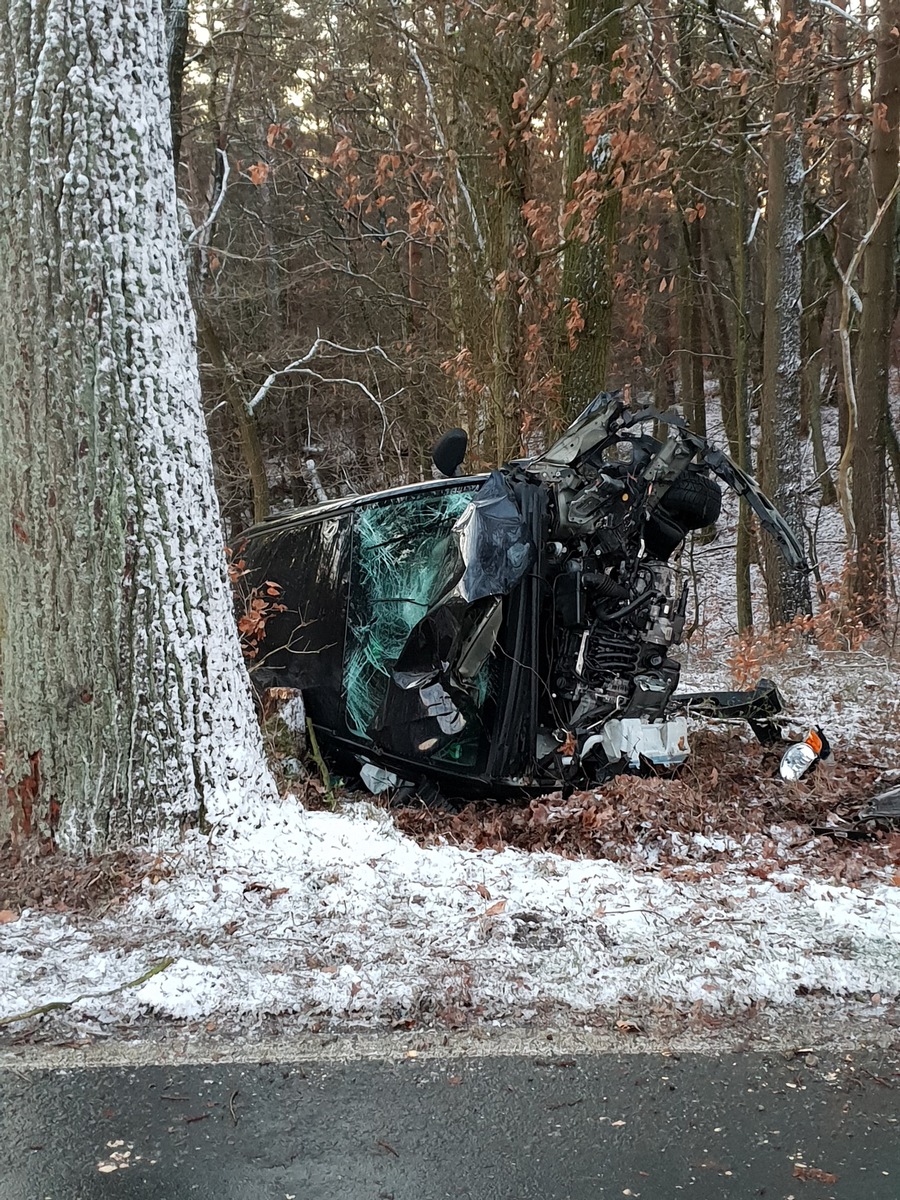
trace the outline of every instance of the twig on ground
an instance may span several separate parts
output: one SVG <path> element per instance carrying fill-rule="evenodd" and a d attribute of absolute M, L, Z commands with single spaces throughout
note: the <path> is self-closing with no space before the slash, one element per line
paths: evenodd
<path fill-rule="evenodd" d="M 98 992 L 81 994 L 68 1001 L 53 1001 L 33 1008 L 25 1012 L 0 1018 L 0 1027 L 23 1021 L 53 1011 L 65 1011 L 83 1000 L 109 997 L 121 991 L 138 987 L 173 964 L 176 959 L 169 957 L 158 962 L 139 977 L 110 989 Z"/>
<path fill-rule="evenodd" d="M 334 811 L 336 804 L 336 800 L 332 778 L 320 750 L 314 728 L 308 716 L 306 722 L 307 734 L 310 753 L 318 770 L 325 789 L 325 797 L 328 807 Z"/>

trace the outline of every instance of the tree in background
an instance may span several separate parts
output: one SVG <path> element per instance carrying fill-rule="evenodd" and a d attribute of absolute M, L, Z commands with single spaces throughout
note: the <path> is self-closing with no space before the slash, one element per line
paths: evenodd
<path fill-rule="evenodd" d="M 613 325 L 615 256 L 621 206 L 621 189 L 613 185 L 617 109 L 613 106 L 613 55 L 621 46 L 621 6 L 614 0 L 599 4 L 589 0 L 570 0 L 566 7 L 565 93 L 566 101 L 564 244 L 562 259 L 560 303 L 564 328 L 558 359 L 562 404 L 573 417 L 594 397 L 608 375 Z"/>
<path fill-rule="evenodd" d="M 761 414 L 760 481 L 802 542 L 804 515 L 799 429 L 801 417 L 802 355 L 801 347 L 805 177 L 803 147 L 803 128 L 806 100 L 803 73 L 808 64 L 809 20 L 805 0 L 782 0 L 776 47 L 774 103 L 768 157 L 767 234 L 763 384 Z M 812 611 L 807 573 L 787 565 L 770 541 L 766 543 L 766 579 L 770 618 L 774 625 Z"/>
<path fill-rule="evenodd" d="M 149 841 L 245 804 L 250 810 L 271 788 L 235 631 L 197 374 L 194 336 L 176 207 L 162 14 L 153 0 L 0 0 L 0 91 L 2 98 L 0 157 L 0 531 L 5 778 L 13 835 L 81 851 Z"/>
<path fill-rule="evenodd" d="M 869 146 L 869 189 L 868 220 L 872 233 L 863 258 L 864 285 L 859 333 L 851 496 L 855 553 L 851 585 L 854 606 L 867 621 L 877 624 L 884 615 L 886 600 L 886 444 L 890 424 L 889 387 L 891 335 L 897 311 L 895 240 L 896 236 L 896 201 L 898 174 L 898 131 L 900 127 L 900 4 L 895 0 L 883 0 L 878 31 L 877 65 L 873 95 L 873 115 Z"/>

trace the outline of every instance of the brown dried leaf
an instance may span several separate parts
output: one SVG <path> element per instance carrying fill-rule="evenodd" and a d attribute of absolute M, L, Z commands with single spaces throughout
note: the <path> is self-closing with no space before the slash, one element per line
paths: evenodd
<path fill-rule="evenodd" d="M 248 174 L 252 183 L 256 186 L 260 186 L 267 181 L 270 171 L 270 166 L 266 163 L 261 161 L 251 165 L 248 169 Z"/>
<path fill-rule="evenodd" d="M 814 1181 L 826 1184 L 835 1184 L 838 1180 L 838 1176 L 834 1174 L 815 1167 L 809 1167 L 802 1164 L 796 1164 L 793 1169 L 793 1176 L 798 1179 L 805 1181 Z"/>

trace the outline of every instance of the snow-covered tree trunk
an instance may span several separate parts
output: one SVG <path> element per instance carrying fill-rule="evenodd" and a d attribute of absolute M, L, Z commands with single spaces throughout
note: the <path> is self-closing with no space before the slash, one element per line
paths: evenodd
<path fill-rule="evenodd" d="M 69 849 L 90 850 L 172 834 L 182 826 L 257 803 L 272 787 L 240 657 L 224 568 L 221 526 L 200 399 L 192 317 L 176 213 L 162 10 L 153 0 L 0 0 L 0 586 L 7 792 L 14 835 L 34 834 Z"/>
<path fill-rule="evenodd" d="M 782 0 L 775 62 L 776 80 L 772 126 L 769 142 L 764 357 L 761 418 L 760 481 L 802 544 L 805 540 L 800 435 L 802 383 L 802 284 L 804 233 L 804 201 L 803 122 L 806 89 L 801 74 L 808 39 L 805 29 L 808 17 L 806 0 Z M 769 539 L 765 539 L 766 577 L 769 612 L 772 623 L 786 622 L 812 609 L 807 573 L 787 564 Z"/>

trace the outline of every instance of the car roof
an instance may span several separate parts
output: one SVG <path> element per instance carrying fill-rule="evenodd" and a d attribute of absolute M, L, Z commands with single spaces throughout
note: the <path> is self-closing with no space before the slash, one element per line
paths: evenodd
<path fill-rule="evenodd" d="M 250 538 L 297 525 L 303 525 L 332 517 L 338 517 L 370 503 L 416 495 L 429 492 L 481 484 L 488 478 L 488 473 L 469 476 L 431 480 L 366 494 L 352 495 L 271 514 L 261 522 L 243 531 L 240 538 Z"/>

